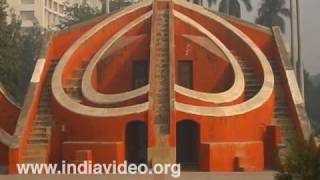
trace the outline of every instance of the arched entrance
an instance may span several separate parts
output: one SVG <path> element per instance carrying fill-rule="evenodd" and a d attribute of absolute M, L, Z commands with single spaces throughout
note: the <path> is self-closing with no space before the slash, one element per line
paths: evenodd
<path fill-rule="evenodd" d="M 126 158 L 128 163 L 130 164 L 134 164 L 147 163 L 147 126 L 144 122 L 140 122 L 136 121 L 135 122 L 131 122 L 127 124 L 126 131 Z"/>
<path fill-rule="evenodd" d="M 199 156 L 200 134 L 200 128 L 198 124 L 190 120 L 185 120 L 178 123 L 177 126 L 176 142 L 177 146 L 176 151 L 177 159 L 177 163 L 180 163 L 183 169 L 186 170 L 190 169 L 194 170 L 195 169 L 199 169 Z"/>

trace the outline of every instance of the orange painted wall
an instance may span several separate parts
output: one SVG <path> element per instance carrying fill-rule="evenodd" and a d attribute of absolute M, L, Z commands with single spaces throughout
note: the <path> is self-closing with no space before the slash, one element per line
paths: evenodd
<path fill-rule="evenodd" d="M 170 135 L 170 146 L 176 146 L 176 123 L 188 119 L 195 121 L 200 125 L 200 151 L 199 158 L 201 170 L 208 171 L 236 171 L 235 157 L 241 157 L 238 162 L 248 171 L 261 171 L 273 163 L 264 158 L 273 158 L 270 154 L 275 145 L 279 143 L 280 133 L 276 127 L 270 126 L 273 115 L 275 99 L 274 95 L 261 107 L 246 114 L 229 117 L 212 117 L 200 116 L 173 111 Z M 80 150 L 88 150 L 92 151 L 93 162 L 102 163 L 117 160 L 121 163 L 125 158 L 125 130 L 128 123 L 134 121 L 147 122 L 149 135 L 148 144 L 150 148 L 154 144 L 153 129 L 153 122 L 149 122 L 155 112 L 149 112 L 119 117 L 105 118 L 86 117 L 66 110 L 53 99 L 52 105 L 54 124 L 52 130 L 50 162 L 61 162 L 61 160 L 74 161 L 76 152 Z M 210 54 L 203 49 L 185 39 L 181 34 L 201 35 L 175 18 L 175 36 L 176 54 L 175 61 L 184 60 L 192 60 L 194 69 L 193 80 L 194 89 L 205 92 L 220 92 L 229 88 L 233 82 L 234 77 L 229 63 Z M 115 93 L 130 90 L 132 85 L 131 79 L 131 65 L 134 60 L 149 60 L 150 27 L 151 19 L 126 34 L 131 35 L 144 34 L 145 38 L 111 57 L 115 59 L 104 69 L 104 73 L 99 79 L 97 90 L 108 93 Z M 70 59 L 63 72 L 63 86 L 67 85 L 74 69 L 80 67 L 83 61 L 90 59 L 105 42 L 120 29 L 137 17 L 152 9 L 147 7 L 120 18 L 108 25 L 82 45 Z M 251 65 L 255 68 L 257 76 L 262 78 L 260 65 L 256 61 L 254 55 L 248 47 L 230 32 L 217 23 L 209 21 L 204 17 L 181 7 L 177 6 L 175 8 L 194 19 L 213 33 L 231 50 L 235 50 L 238 56 L 248 59 Z M 52 38 L 47 55 L 48 60 L 60 59 L 69 47 L 82 35 L 95 25 L 98 21 L 93 21 L 88 24 L 57 34 Z M 229 21 L 248 35 L 268 57 L 280 58 L 275 52 L 273 39 L 270 34 L 252 29 L 233 21 Z M 13 119 L 18 117 L 11 114 L 12 110 L 8 109 L 8 115 L 0 113 L 0 126 L 8 129 L 12 133 L 15 122 L 3 123 L 2 119 Z M 176 94 L 176 100 L 193 105 L 202 105 L 219 106 L 214 104 L 210 104 L 192 99 Z M 119 107 L 125 105 L 130 105 L 147 101 L 148 97 L 143 96 L 129 101 L 104 107 Z M 8 149 L 0 144 L 0 164 L 8 161 Z M 243 102 L 243 97 L 241 97 L 229 105 Z M 10 107 L 2 104 L 3 100 L 0 93 L 0 107 Z M 93 84 L 97 82 L 97 77 L 93 77 Z M 168 5 L 160 4 L 160 8 L 164 8 Z M 248 143 L 244 145 L 240 145 L 234 142 Z M 39 91 L 35 99 L 41 95 Z M 179 78 L 176 73 L 175 80 Z M 99 105 L 89 104 L 95 107 Z M 177 72 L 177 65 L 174 70 Z M 45 78 L 45 73 L 41 79 Z M 19 151 L 20 155 L 24 151 Z M 45 68 L 48 69 L 48 63 Z M 33 113 L 35 115 L 36 107 Z M 189 47 L 190 51 L 186 52 Z"/>
<path fill-rule="evenodd" d="M 147 121 L 147 114 L 143 113 L 125 116 L 110 118 L 100 118 L 86 117 L 72 113 L 62 108 L 60 108 L 54 105 L 54 109 L 55 128 L 53 129 L 52 140 L 52 155 L 51 160 L 55 162 L 61 161 L 64 156 L 64 152 L 74 151 L 71 149 L 78 149 L 70 146 L 64 147 L 63 148 L 62 143 L 66 141 L 89 141 L 98 142 L 102 141 L 111 142 L 125 142 L 125 131 L 127 123 L 134 121 Z M 105 149 L 104 153 L 109 155 L 109 149 Z M 93 156 L 95 156 L 95 149 L 92 149 L 93 152 Z M 110 153 L 114 152 L 110 148 Z M 123 148 L 120 152 L 124 152 Z"/>
<path fill-rule="evenodd" d="M 1 110 L 0 117 L 0 128 L 1 128 L 6 131 L 10 134 L 14 134 L 13 133 L 15 129 L 18 117 L 20 112 L 20 108 L 19 108 L 14 105 L 0 92 L 0 108 L 1 106 L 0 112 Z"/>
<path fill-rule="evenodd" d="M 67 162 L 71 162 L 75 160 L 76 158 L 76 151 L 81 150 L 92 150 L 92 163 L 111 163 L 115 161 L 119 163 L 123 162 L 125 159 L 124 144 L 122 143 L 102 143 L 104 142 L 98 143 L 75 143 L 69 142 L 71 143 L 64 143 L 62 149 L 63 159 L 67 161 Z M 106 152 L 107 149 L 107 154 Z"/>
<path fill-rule="evenodd" d="M 274 100 L 271 100 L 260 108 L 243 115 L 234 116 L 230 117 L 210 117 L 200 116 L 179 112 L 175 112 L 176 123 L 185 120 L 192 120 L 196 122 L 200 125 L 200 144 L 213 143 L 240 142 L 244 142 L 259 141 L 263 142 L 265 135 L 267 127 L 271 122 L 273 115 Z M 201 161 L 202 170 L 211 171 L 225 171 L 227 166 L 230 169 L 234 156 L 232 153 L 225 153 L 228 158 L 224 158 L 224 163 L 222 164 L 215 163 L 215 160 L 210 158 L 216 154 L 221 154 L 222 152 L 216 149 L 212 150 L 205 147 L 200 147 L 201 151 L 204 151 L 201 157 L 198 157 Z M 246 151 L 255 151 L 260 152 L 257 156 L 260 156 L 253 159 L 248 159 L 246 163 L 251 163 L 256 165 L 250 170 L 261 171 L 264 167 L 264 161 L 263 163 L 264 156 L 263 151 L 261 151 L 261 147 L 253 146 L 254 147 L 242 148 Z M 175 137 L 176 127 L 172 127 L 171 131 L 173 132 L 170 137 L 171 141 L 174 147 L 177 142 L 175 142 Z M 231 148 L 226 152 L 238 149 L 236 147 L 228 146 L 223 149 Z M 214 168 L 211 167 L 210 164 L 215 164 Z M 267 150 L 272 150 L 271 147 Z M 263 150 L 263 143 L 262 147 Z"/>
<path fill-rule="evenodd" d="M 238 151 L 242 151 L 246 153 L 255 153 L 254 158 L 249 158 L 244 162 L 252 167 L 245 170 L 248 171 L 258 171 L 263 170 L 265 166 L 264 159 L 265 156 L 264 151 L 265 136 L 269 136 L 266 131 L 267 127 L 270 125 L 273 116 L 275 99 L 274 94 L 262 107 L 245 114 L 227 117 L 210 117 L 200 116 L 179 112 L 175 112 L 176 122 L 188 119 L 195 121 L 200 125 L 200 141 L 201 145 L 200 150 L 202 155 L 200 158 L 202 170 L 219 171 L 232 171 L 234 167 L 233 163 L 234 159 L 234 153 Z M 195 20 L 207 29 L 222 41 L 230 50 L 234 50 L 236 55 L 246 60 L 254 67 L 257 77 L 262 78 L 262 69 L 253 53 L 253 51 L 236 36 L 228 30 L 219 24 L 213 21 L 210 21 L 205 17 L 197 13 L 176 5 L 175 9 Z M 269 47 L 271 36 L 263 35 L 261 39 L 257 34 L 260 35 L 260 32 L 256 34 L 248 31 L 248 35 L 255 36 L 254 40 L 261 49 L 268 57 L 271 52 Z M 233 142 L 251 142 L 256 141 L 260 142 L 259 145 L 255 145 L 242 147 L 228 145 L 223 147 L 213 146 L 208 147 L 204 144 L 209 144 Z M 177 94 L 177 100 L 190 104 L 202 105 L 203 103 L 191 101 L 189 99 L 181 97 Z M 175 19 L 177 31 L 183 32 L 182 28 L 191 29 L 185 27 L 179 20 Z M 175 144 L 175 134 L 173 133 L 171 136 L 172 143 Z M 216 154 L 224 154 L 220 159 Z M 172 127 L 172 132 L 175 132 L 175 127 Z M 272 147 L 265 149 L 271 151 Z M 222 151 L 229 152 L 227 153 L 223 153 Z"/>
<path fill-rule="evenodd" d="M 59 162 L 61 160 L 81 147 L 74 145 L 65 146 L 62 142 L 71 141 L 102 141 L 113 142 L 118 141 L 123 142 L 125 137 L 124 134 L 126 125 L 128 122 L 137 120 L 142 121 L 146 121 L 147 118 L 145 113 L 137 114 L 114 118 L 103 118 L 85 117 L 81 115 L 70 112 L 62 107 L 55 101 L 53 101 L 52 110 L 53 108 L 54 119 L 55 125 L 52 131 L 51 148 L 51 155 L 50 160 L 54 162 Z M 63 78 L 63 84 L 67 86 L 68 80 L 71 76 L 74 69 L 81 66 L 82 61 L 90 59 L 103 44 L 113 35 L 130 22 L 137 17 L 150 10 L 151 7 L 146 7 L 122 17 L 117 20 L 112 22 L 97 33 L 78 49 L 70 59 L 64 69 Z M 86 26 L 81 28 L 72 30 L 66 34 L 57 35 L 53 41 L 50 52 L 48 55 L 48 59 L 60 59 L 63 54 L 66 50 L 68 46 L 61 46 L 64 39 L 76 39 L 87 30 Z M 128 35 L 146 34 L 150 29 L 150 19 L 127 34 Z M 102 151 L 101 147 L 92 146 L 93 158 Z M 103 153 L 112 155 L 115 152 L 113 148 L 104 148 Z M 136 55 L 145 57 L 148 54 L 142 53 Z M 123 157 L 124 147 L 119 147 Z M 136 48 L 134 45 L 132 50 L 133 52 Z M 106 84 L 111 83 L 106 80 Z M 72 34 L 74 30 L 76 33 Z M 61 48 L 60 50 L 55 50 Z"/>
<path fill-rule="evenodd" d="M 13 134 L 16 127 L 17 120 L 20 113 L 20 109 L 11 103 L 5 96 L 5 95 L 0 92 L 0 128 L 12 135 Z M 0 165 L 7 165 L 8 163 L 8 147 L 0 143 Z"/>
<path fill-rule="evenodd" d="M 101 71 L 102 77 L 98 79 L 101 80 L 97 83 L 99 84 L 99 91 L 107 94 L 118 93 L 127 91 L 132 90 L 133 86 L 132 68 L 134 61 L 144 61 L 149 64 L 149 54 L 150 50 L 148 46 L 150 42 L 148 37 L 144 37 L 143 39 L 136 42 L 132 45 L 110 57 L 106 59 L 111 62 L 107 63 L 106 62 L 104 67 L 98 67 Z"/>
<path fill-rule="evenodd" d="M 188 41 L 183 37 L 176 35 L 175 38 L 176 47 L 175 51 L 176 57 L 176 82 L 179 78 L 178 69 L 178 62 L 185 60 L 192 61 L 193 69 L 193 89 L 198 91 L 205 92 L 214 93 L 223 92 L 231 87 L 233 83 L 234 76 L 233 71 L 230 66 L 229 62 L 211 54 L 204 49 Z M 179 32 L 176 33 L 179 34 Z"/>
<path fill-rule="evenodd" d="M 214 93 L 223 92 L 231 87 L 233 83 L 234 79 L 234 74 L 232 69 L 230 63 L 206 51 L 205 49 L 198 46 L 188 40 L 181 35 L 185 34 L 203 37 L 206 37 L 199 33 L 196 29 L 192 28 L 176 18 L 174 19 L 175 29 L 175 46 L 176 66 L 176 70 L 175 76 L 177 81 L 179 77 L 178 70 L 178 61 L 183 60 L 193 60 L 193 89 L 198 91 L 205 92 Z M 196 105 L 204 106 L 217 106 L 217 104 L 205 102 L 186 97 L 176 92 L 176 100 L 180 102 Z M 238 103 L 243 101 L 243 97 L 241 97 L 236 100 L 232 102 L 223 104 L 225 105 L 229 105 Z"/>
<path fill-rule="evenodd" d="M 254 70 L 257 75 L 257 77 L 261 77 L 262 75 L 262 69 L 258 62 L 255 55 L 248 45 L 232 32 L 219 23 L 216 22 L 212 20 L 208 20 L 208 18 L 200 14 L 177 5 L 175 5 L 175 9 L 184 14 L 188 16 L 200 24 L 208 30 L 220 40 L 230 51 L 234 51 L 237 56 L 245 60 L 247 60 L 250 65 L 254 67 Z"/>
<path fill-rule="evenodd" d="M 264 31 L 262 30 L 255 29 L 255 27 L 249 27 L 244 24 L 241 23 L 234 20 L 229 20 L 229 22 L 239 29 L 249 37 L 250 37 L 250 39 L 254 41 L 258 47 L 262 50 L 267 57 L 272 60 L 277 59 L 278 59 L 276 55 L 277 47 L 274 41 L 274 38 L 272 34 L 271 29 L 269 31 L 267 30 Z"/>
<path fill-rule="evenodd" d="M 63 74 L 64 79 L 63 80 L 63 84 L 66 85 L 68 81 L 67 80 L 71 77 L 72 73 L 72 69 L 80 66 L 82 62 L 82 61 L 90 59 L 96 52 L 106 41 L 108 39 L 117 32 L 123 27 L 131 21 L 140 15 L 151 9 L 148 8 L 144 8 L 136 12 L 123 17 L 121 17 L 116 21 L 111 22 L 109 25 L 105 26 L 102 30 L 98 32 L 77 49 L 76 51 L 71 57 L 68 62 L 68 63 L 65 68 Z"/>
<path fill-rule="evenodd" d="M 236 171 L 260 171 L 264 170 L 264 158 L 262 158 L 264 153 L 263 150 L 263 142 L 247 142 L 249 143 L 239 144 L 226 143 L 206 145 L 209 146 L 210 155 L 209 160 L 210 164 L 209 165 L 209 171 L 221 171 L 225 172 Z"/>
<path fill-rule="evenodd" d="M 200 137 L 202 156 L 200 156 L 202 169 L 213 171 L 230 171 L 235 169 L 233 163 L 236 152 L 241 151 L 250 154 L 254 152 L 255 156 L 243 160 L 242 163 L 255 167 L 247 170 L 258 171 L 264 169 L 264 155 L 263 142 L 267 126 L 270 124 L 273 115 L 274 99 L 273 95 L 268 102 L 260 108 L 247 114 L 238 116 L 221 118 L 197 116 L 183 113 L 175 112 L 175 123 L 187 119 L 193 120 L 200 124 L 201 130 Z M 64 142 L 73 141 L 84 141 L 119 142 L 124 143 L 125 139 L 125 128 L 127 123 L 136 120 L 147 122 L 149 118 L 146 113 L 114 118 L 98 118 L 86 117 L 67 111 L 54 101 L 53 108 L 54 112 L 55 126 L 53 130 L 52 149 L 51 161 L 58 161 L 64 159 L 71 161 L 73 160 L 72 154 L 79 149 L 92 150 L 95 161 L 100 160 L 104 162 L 108 162 L 116 157 L 122 160 L 125 158 L 124 153 L 124 145 L 119 147 L 114 145 L 103 146 L 86 144 L 81 146 L 76 144 L 64 144 Z M 228 63 L 216 57 L 209 55 L 209 53 L 189 42 L 180 36 L 176 34 L 176 60 L 192 60 L 194 64 L 194 89 L 206 92 L 218 92 L 227 89 L 231 84 L 233 80 L 233 74 Z M 140 58 L 148 58 L 149 52 L 146 45 L 137 52 L 139 46 L 137 44 L 126 49 L 126 54 L 121 54 L 114 56 L 115 60 L 106 68 L 106 72 L 116 70 L 113 75 L 99 82 L 99 91 L 111 93 L 126 91 L 130 88 L 131 84 L 130 80 L 123 83 L 123 86 L 118 86 L 120 81 L 124 81 L 124 79 L 130 79 L 132 72 L 130 66 L 132 60 Z M 134 16 L 121 19 L 107 27 L 109 30 L 112 25 L 111 31 L 99 33 L 78 50 L 71 58 L 65 69 L 64 76 L 64 83 L 65 85 L 73 69 L 80 66 L 81 62 L 91 57 L 104 42 L 121 27 L 134 18 L 149 9 L 145 9 Z M 237 46 L 233 46 L 230 40 L 234 40 L 227 31 L 216 31 L 215 24 L 212 25 L 203 18 L 198 16 L 194 16 L 201 23 L 215 33 L 231 49 L 236 49 L 240 51 L 239 55 L 248 58 L 252 57 L 248 49 Z M 206 143 L 229 142 L 247 142 L 250 141 L 259 141 L 259 143 L 242 147 L 227 145 L 221 147 L 217 145 L 206 146 Z M 190 34 L 199 35 L 194 31 L 187 28 L 183 25 L 176 25 L 177 34 L 184 32 Z M 67 45 L 58 50 L 50 51 L 49 58 L 61 58 L 62 53 L 67 47 Z M 63 38 L 69 35 L 62 34 L 53 40 L 52 49 L 59 48 Z M 170 137 L 170 144 L 175 145 L 175 125 L 173 125 Z M 84 27 L 78 34 L 70 32 L 70 39 L 75 39 L 87 30 Z M 177 96 L 178 100 L 188 102 L 192 104 L 196 102 L 181 96 Z M 226 157 L 220 158 L 214 155 L 223 153 L 221 151 L 230 151 Z M 186 44 L 190 44 L 191 49 L 191 53 L 187 55 L 184 53 L 186 49 Z M 258 75 L 261 68 L 255 63 L 251 64 L 256 67 Z M 149 38 L 140 43 L 148 44 Z M 236 103 L 240 102 L 244 99 L 240 98 Z M 148 134 L 153 134 L 151 129 Z M 153 143 L 149 139 L 149 145 Z M 102 157 L 104 153 L 109 155 Z M 185 11 L 186 14 L 193 14 Z M 78 32 L 79 28 L 74 31 Z M 214 72 L 214 76 L 210 76 Z"/>
<path fill-rule="evenodd" d="M 9 158 L 9 148 L 6 146 L 0 143 L 0 164 L 1 166 L 8 165 L 9 161 L 8 156 Z"/>

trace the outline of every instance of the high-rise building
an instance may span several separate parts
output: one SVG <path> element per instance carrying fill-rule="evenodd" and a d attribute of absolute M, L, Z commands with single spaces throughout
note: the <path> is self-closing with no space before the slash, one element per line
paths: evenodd
<path fill-rule="evenodd" d="M 66 0 L 9 0 L 11 1 L 7 1 L 9 5 L 10 8 L 13 9 L 16 14 L 21 18 L 22 22 L 22 27 L 29 27 L 33 26 L 36 21 L 38 22 L 40 26 L 46 28 L 50 28 L 54 27 L 58 24 L 60 19 L 64 17 L 63 11 L 64 7 L 64 6 L 63 2 Z"/>
<path fill-rule="evenodd" d="M 29 27 L 33 26 L 36 21 L 38 22 L 41 27 L 49 29 L 53 28 L 60 22 L 61 18 L 64 18 L 64 14 L 63 11 L 65 6 L 65 2 L 75 3 L 79 3 L 83 0 L 9 0 L 8 3 L 10 8 L 14 10 L 14 14 L 15 12 L 22 20 L 22 27 Z M 100 8 L 101 4 L 99 0 L 89 0 L 91 1 L 86 1 L 90 4 L 89 5 L 93 7 Z"/>
<path fill-rule="evenodd" d="M 100 10 L 101 6 L 101 0 L 87 0 L 87 2 L 91 7 L 95 8 L 99 8 Z M 78 3 L 78 4 L 84 1 L 82 0 L 65 0 L 71 3 Z"/>

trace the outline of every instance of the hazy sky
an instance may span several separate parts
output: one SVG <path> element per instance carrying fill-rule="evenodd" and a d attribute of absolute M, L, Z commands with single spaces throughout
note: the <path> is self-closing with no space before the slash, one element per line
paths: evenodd
<path fill-rule="evenodd" d="M 304 0 L 300 1 L 301 7 L 301 14 L 302 48 L 302 54 L 305 67 L 312 75 L 320 73 L 320 35 L 316 34 L 319 32 L 320 34 L 320 0 Z M 257 11 L 262 1 L 260 0 L 251 0 L 252 4 L 254 7 L 253 11 L 249 13 L 243 13 L 243 19 L 253 22 L 257 15 Z M 290 39 L 290 20 L 286 17 L 286 24 L 287 24 L 285 37 L 288 42 Z M 286 0 L 287 6 L 288 8 L 290 0 Z M 245 12 L 242 2 L 241 1 L 242 7 L 242 12 Z M 204 0 L 204 6 L 207 6 L 206 0 Z M 218 9 L 215 5 L 212 9 Z"/>

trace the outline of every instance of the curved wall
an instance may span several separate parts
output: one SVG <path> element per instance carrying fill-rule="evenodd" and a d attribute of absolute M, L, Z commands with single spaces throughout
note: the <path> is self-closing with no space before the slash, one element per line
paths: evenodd
<path fill-rule="evenodd" d="M 5 92 L 0 85 L 0 131 L 4 131 L 10 134 L 11 135 L 13 134 L 16 127 L 17 121 L 21 110 L 13 101 L 9 99 Z M 0 166 L 7 165 L 9 160 L 8 158 L 9 156 L 9 148 L 0 142 Z"/>
<path fill-rule="evenodd" d="M 269 62 L 275 61 L 281 72 L 281 81 L 286 82 L 285 90 L 291 103 L 291 93 L 288 88 L 284 70 L 273 36 L 270 31 L 245 24 L 232 18 L 221 16 L 194 5 L 178 0 L 168 2 L 162 1 L 155 5 L 150 1 L 143 2 L 106 17 L 95 20 L 56 34 L 51 39 L 47 55 L 46 72 L 51 61 L 61 59 L 54 73 L 52 84 L 53 97 L 50 101 L 54 123 L 52 127 L 50 146 L 49 162 L 59 162 L 64 159 L 71 163 L 78 160 L 76 154 L 83 150 L 92 153 L 92 161 L 104 163 L 115 161 L 122 162 L 126 159 L 126 127 L 128 123 L 135 121 L 145 122 L 148 127 L 148 150 L 157 146 L 160 141 L 174 151 L 179 142 L 176 141 L 176 124 L 185 120 L 190 120 L 199 124 L 199 166 L 202 171 L 262 171 L 271 164 L 275 157 L 271 154 L 279 143 L 279 130 L 274 121 L 277 91 L 275 91 L 274 74 Z M 162 49 L 156 44 L 163 41 L 157 39 L 156 22 L 159 11 L 169 9 L 169 29 L 168 42 L 169 62 L 169 80 L 168 84 L 169 92 L 168 112 L 171 120 L 167 123 L 169 129 L 164 139 L 159 138 L 159 129 L 155 117 L 158 104 L 154 103 L 159 93 L 158 72 L 153 72 L 160 63 Z M 78 102 L 68 94 L 66 88 L 72 85 L 75 71 L 81 69 L 90 71 L 90 67 L 93 73 L 88 76 L 80 75 L 80 87 L 82 95 L 88 84 L 98 93 L 108 96 L 104 100 L 97 98 L 90 98 L 90 93 L 80 97 L 82 101 Z M 0 113 L 0 128 L 12 134 L 16 125 L 15 119 L 20 110 L 13 106 L 0 92 L 0 106 L 6 113 Z M 147 61 L 149 66 L 149 84 L 137 92 L 132 90 L 132 64 L 139 60 Z M 193 66 L 193 91 L 175 87 L 180 77 L 178 63 L 183 60 L 190 60 Z M 259 81 L 260 91 L 247 100 L 244 93 L 248 90 L 247 74 L 238 59 L 244 60 L 246 65 L 253 68 L 253 74 Z M 0 162 L 8 163 L 8 147 L 0 145 Z M 151 155 L 160 157 L 168 151 L 148 151 Z M 31 120 L 24 128 L 30 134 L 32 127 Z M 15 158 L 19 161 L 23 153 L 19 151 Z M 23 148 L 29 135 L 23 135 Z M 40 89 L 36 96 L 41 97 Z M 208 101 L 205 97 L 214 97 Z M 39 104 L 33 103 L 34 109 Z M 237 83 L 233 91 L 229 91 Z M 103 97 L 95 94 L 94 97 Z M 172 163 L 177 160 L 172 158 Z"/>

